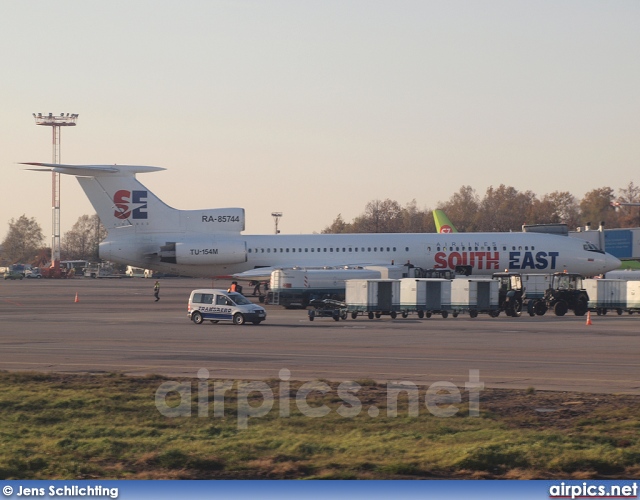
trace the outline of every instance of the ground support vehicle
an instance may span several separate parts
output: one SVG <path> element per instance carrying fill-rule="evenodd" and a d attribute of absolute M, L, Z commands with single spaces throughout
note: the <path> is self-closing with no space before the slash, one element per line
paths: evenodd
<path fill-rule="evenodd" d="M 583 278 L 580 274 L 566 273 L 555 273 L 552 278 L 551 287 L 545 291 L 543 302 L 536 311 L 536 314 L 543 315 L 548 309 L 552 309 L 557 316 L 564 316 L 569 310 L 573 310 L 576 316 L 583 316 L 588 310 L 589 296 L 583 285 Z"/>
<path fill-rule="evenodd" d="M 400 280 L 400 309 L 402 317 L 405 318 L 411 313 L 417 313 L 419 318 L 425 317 L 429 318 L 434 314 L 440 314 L 443 318 L 447 318 L 451 307 L 451 280 L 447 279 L 433 278 L 405 278 Z M 453 316 L 457 316 L 456 312 Z"/>
<path fill-rule="evenodd" d="M 299 268 L 275 270 L 271 273 L 269 291 L 266 298 L 266 302 L 273 305 L 280 305 L 288 309 L 308 307 L 313 299 L 330 299 L 344 301 L 346 292 L 346 281 L 350 279 L 400 279 L 406 277 L 437 277 L 435 276 L 423 276 L 432 270 L 428 270 L 406 265 L 391 265 L 387 266 L 363 266 L 312 268 Z"/>
<path fill-rule="evenodd" d="M 330 317 L 337 321 L 341 319 L 346 320 L 347 318 L 347 310 L 345 302 L 329 299 L 312 299 L 309 305 L 314 308 L 308 310 L 308 316 L 310 321 L 314 321 L 315 317 Z"/>
<path fill-rule="evenodd" d="M 25 278 L 30 279 L 40 279 L 43 277 L 39 269 L 37 268 L 33 268 L 30 270 L 25 271 Z"/>
<path fill-rule="evenodd" d="M 506 272 L 493 274 L 493 279 L 499 282 L 499 311 L 504 311 L 507 316 L 520 317 L 524 299 L 524 289 L 522 283 L 522 277 L 520 273 Z"/>
<path fill-rule="evenodd" d="M 589 298 L 588 305 L 588 310 L 596 312 L 597 315 L 605 315 L 609 310 L 614 310 L 620 315 L 628 309 L 627 298 L 628 281 L 620 279 L 584 279 L 583 284 Z"/>
<path fill-rule="evenodd" d="M 347 306 L 347 311 L 351 316 L 352 319 L 356 319 L 358 315 L 367 315 L 369 319 L 379 318 L 383 315 L 389 315 L 394 320 L 400 312 L 400 280 L 368 279 L 356 279 L 346 281 L 346 297 L 345 302 Z"/>
<path fill-rule="evenodd" d="M 5 272 L 3 278 L 4 276 L 4 280 L 21 280 L 25 277 L 22 273 L 15 271 L 11 271 L 11 270 Z"/>
<path fill-rule="evenodd" d="M 256 304 L 254 304 L 238 292 L 228 292 L 222 289 L 196 289 L 191 292 L 188 304 L 188 317 L 196 324 L 200 324 L 207 320 L 214 324 L 220 321 L 230 321 L 237 325 L 244 325 L 247 321 L 257 325 L 266 319 L 266 312 L 264 308 Z"/>
<path fill-rule="evenodd" d="M 626 310 L 629 314 L 633 314 L 635 312 L 640 312 L 640 280 L 627 280 L 626 295 Z"/>
<path fill-rule="evenodd" d="M 500 311 L 499 306 L 499 284 L 497 280 L 482 278 L 459 278 L 451 281 L 451 309 L 455 317 L 460 313 L 468 313 L 472 319 L 481 313 L 490 315 L 492 317 L 497 317 Z"/>

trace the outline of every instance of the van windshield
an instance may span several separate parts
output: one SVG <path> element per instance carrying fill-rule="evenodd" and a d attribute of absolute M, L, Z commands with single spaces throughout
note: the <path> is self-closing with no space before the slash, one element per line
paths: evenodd
<path fill-rule="evenodd" d="M 228 294 L 228 297 L 232 299 L 237 305 L 247 305 L 251 304 L 251 301 L 250 301 L 245 297 L 242 294 L 233 292 Z"/>

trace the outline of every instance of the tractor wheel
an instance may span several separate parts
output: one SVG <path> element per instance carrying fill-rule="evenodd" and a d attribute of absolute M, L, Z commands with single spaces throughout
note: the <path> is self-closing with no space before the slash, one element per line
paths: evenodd
<path fill-rule="evenodd" d="M 568 306 L 566 302 L 562 300 L 559 300 L 554 306 L 554 312 L 556 316 L 564 316 L 568 310 Z"/>

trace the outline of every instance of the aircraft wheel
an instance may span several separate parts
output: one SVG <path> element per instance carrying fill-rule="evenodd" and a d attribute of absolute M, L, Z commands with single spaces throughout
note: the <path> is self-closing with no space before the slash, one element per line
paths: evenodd
<path fill-rule="evenodd" d="M 196 324 L 202 324 L 203 322 L 203 317 L 201 313 L 197 311 L 196 311 L 192 313 L 191 317 L 192 321 Z"/>
<path fill-rule="evenodd" d="M 236 313 L 233 317 L 233 323 L 236 325 L 242 325 L 245 323 L 245 319 L 243 315 L 240 313 Z"/>

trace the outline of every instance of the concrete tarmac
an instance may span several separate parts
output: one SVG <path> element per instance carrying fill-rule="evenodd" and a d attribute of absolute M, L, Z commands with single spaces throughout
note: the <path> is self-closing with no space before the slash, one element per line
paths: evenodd
<path fill-rule="evenodd" d="M 380 382 L 403 381 L 425 385 L 444 380 L 463 387 L 472 370 L 479 370 L 479 377 L 486 387 L 610 393 L 640 394 L 640 314 L 592 316 L 593 325 L 586 326 L 586 317 L 546 315 L 542 317 L 490 318 L 484 314 L 472 320 L 468 315 L 444 319 L 440 317 L 372 320 L 362 317 L 337 322 L 330 318 L 318 318 L 310 323 L 306 311 L 267 306 L 267 320 L 260 325 L 237 326 L 227 323 L 195 325 L 187 319 L 187 302 L 190 291 L 196 288 L 226 288 L 230 282 L 198 279 L 161 278 L 160 302 L 154 302 L 153 291 L 154 279 L 133 278 L 113 279 L 76 278 L 67 280 L 0 281 L 0 369 L 18 371 L 69 372 L 119 372 L 132 375 L 161 374 L 172 377 L 195 377 L 200 368 L 208 369 L 211 378 L 259 380 L 278 377 L 281 369 L 289 369 L 293 380 L 324 379 L 342 381 L 370 378 Z M 245 293 L 250 293 L 253 287 L 245 286 Z"/>

